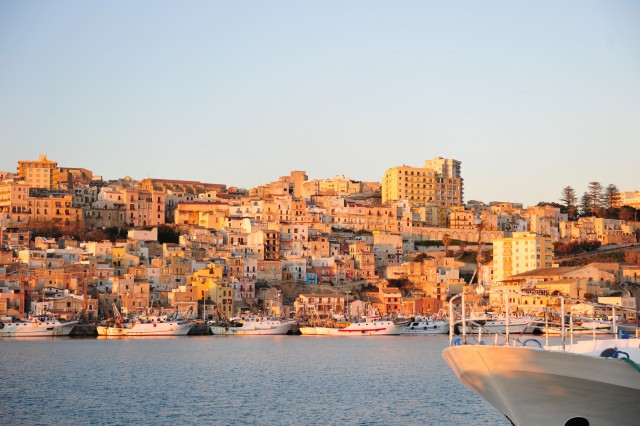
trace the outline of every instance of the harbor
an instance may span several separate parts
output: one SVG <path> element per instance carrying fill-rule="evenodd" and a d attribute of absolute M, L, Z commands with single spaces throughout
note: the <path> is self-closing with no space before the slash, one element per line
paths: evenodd
<path fill-rule="evenodd" d="M 449 345 L 447 336 L 434 336 L 427 339 L 399 336 L 391 338 L 385 336 L 356 339 L 338 337 L 270 336 L 241 337 L 188 336 L 182 337 L 77 339 L 73 338 L 1 339 L 0 354 L 4 359 L 21 359 L 10 367 L 3 363 L 4 380 L 0 395 L 3 424 L 139 424 L 250 425 L 297 425 L 301 424 L 350 425 L 469 425 L 486 424 L 508 426 L 508 421 L 459 382 L 446 366 L 440 352 Z"/>

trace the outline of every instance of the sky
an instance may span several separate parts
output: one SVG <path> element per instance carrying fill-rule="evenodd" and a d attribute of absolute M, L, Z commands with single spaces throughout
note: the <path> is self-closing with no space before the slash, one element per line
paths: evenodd
<path fill-rule="evenodd" d="M 36 160 L 41 152 L 61 166 L 86 168 L 108 180 L 122 177 L 194 180 L 248 188 L 274 181 L 293 170 L 305 170 L 311 180 L 343 175 L 354 180 L 381 181 L 386 169 L 404 164 L 421 168 L 425 160 L 438 156 L 461 160 L 465 200 L 510 201 L 531 205 L 544 201 L 560 202 L 562 187 L 572 186 L 581 196 L 590 181 L 617 185 L 621 191 L 640 190 L 637 167 L 640 156 L 640 1 L 429 1 L 328 0 L 312 2 L 290 1 L 66 1 L 0 0 L 0 170 L 15 171 L 19 160 Z"/>

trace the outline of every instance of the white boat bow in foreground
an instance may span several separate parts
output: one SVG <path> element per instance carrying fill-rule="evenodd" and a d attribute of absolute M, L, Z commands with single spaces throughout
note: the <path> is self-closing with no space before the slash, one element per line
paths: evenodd
<path fill-rule="evenodd" d="M 560 299 L 562 324 L 560 328 L 561 338 L 555 339 L 562 344 L 544 346 L 538 339 L 530 338 L 520 342 L 518 338 L 510 340 L 508 325 L 505 335 L 494 334 L 495 345 L 486 345 L 478 338 L 479 345 L 465 344 L 475 339 L 472 334 L 467 337 L 464 294 L 451 299 L 450 318 L 453 318 L 454 299 L 461 297 L 463 334 L 461 338 L 450 336 L 451 346 L 443 351 L 444 359 L 462 383 L 479 395 L 507 417 L 513 425 L 524 426 L 538 425 L 591 426 L 601 425 L 640 426 L 640 339 L 595 339 L 567 343 L 566 337 L 572 329 L 566 327 L 565 299 L 560 296 L 554 296 Z"/>

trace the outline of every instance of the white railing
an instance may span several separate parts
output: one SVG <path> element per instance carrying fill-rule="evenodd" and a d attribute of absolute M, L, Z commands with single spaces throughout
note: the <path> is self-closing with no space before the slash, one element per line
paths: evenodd
<path fill-rule="evenodd" d="M 618 316 L 625 312 L 632 313 L 634 318 L 638 321 L 637 310 L 613 305 L 593 303 L 560 295 L 545 295 L 546 298 L 559 300 L 560 311 L 547 308 L 541 309 L 535 313 L 528 327 L 531 331 L 542 328 L 540 333 L 545 335 L 545 343 L 548 347 L 549 334 L 559 334 L 564 350 L 568 336 L 572 345 L 575 334 L 591 334 L 594 339 L 603 331 L 597 329 L 597 324 L 609 325 L 610 332 L 618 337 L 619 325 Z M 487 331 L 479 319 L 467 315 L 469 298 L 473 293 L 461 293 L 452 297 L 449 302 L 449 331 L 450 347 L 459 344 L 467 345 L 469 335 L 479 343 L 483 344 L 482 335 L 494 334 L 494 341 L 497 346 L 499 336 L 503 338 L 505 345 L 516 344 L 524 331 L 512 333 L 510 329 L 511 316 L 510 297 L 521 295 L 529 297 L 530 293 L 507 291 L 494 291 L 486 292 L 479 286 L 474 296 L 482 296 L 486 294 L 501 294 L 504 298 L 504 333 L 493 331 Z M 611 322 L 597 317 L 580 316 L 566 311 L 567 303 L 577 301 L 584 305 L 593 307 L 594 311 L 610 313 Z M 585 320 L 589 321 L 591 327 L 577 327 L 576 322 L 580 323 Z M 455 303 L 460 298 L 461 312 L 454 310 Z M 456 326 L 460 327 L 461 338 L 455 337 Z M 478 330 L 477 335 L 468 331 L 472 327 Z M 638 338 L 638 326 L 634 333 Z M 518 335 L 512 339 L 512 334 Z"/>

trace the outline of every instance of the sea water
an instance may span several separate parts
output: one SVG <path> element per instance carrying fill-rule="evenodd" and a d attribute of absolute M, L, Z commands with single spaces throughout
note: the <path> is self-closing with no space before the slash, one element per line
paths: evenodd
<path fill-rule="evenodd" d="M 510 425 L 504 417 L 460 383 L 442 359 L 441 352 L 448 344 L 448 336 L 379 336 L 345 337 L 309 336 L 187 336 L 159 338 L 31 339 L 0 338 L 0 425 L 125 425 L 129 424 L 152 425 Z"/>

